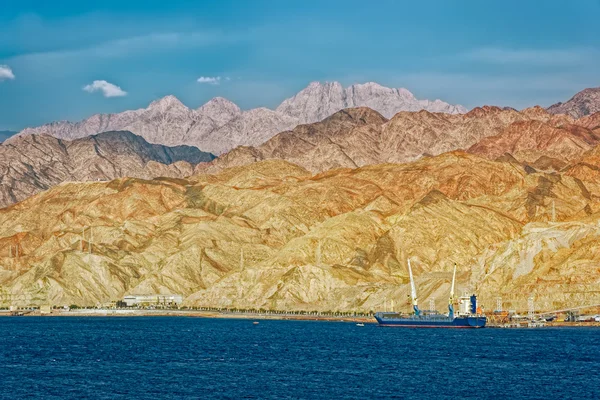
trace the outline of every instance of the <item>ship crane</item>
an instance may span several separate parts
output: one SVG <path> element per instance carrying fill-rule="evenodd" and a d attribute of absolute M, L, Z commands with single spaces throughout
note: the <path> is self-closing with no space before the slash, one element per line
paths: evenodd
<path fill-rule="evenodd" d="M 408 265 L 409 275 L 411 287 L 411 296 L 413 307 L 414 313 L 417 317 L 418 316 L 420 315 L 420 311 L 418 307 L 418 303 L 416 289 L 413 277 L 410 259 L 408 259 Z"/>
<path fill-rule="evenodd" d="M 448 307 L 449 311 L 449 316 L 450 318 L 454 318 L 454 296 L 455 288 L 456 268 L 456 264 L 455 262 L 454 267 L 453 276 L 452 281 Z"/>

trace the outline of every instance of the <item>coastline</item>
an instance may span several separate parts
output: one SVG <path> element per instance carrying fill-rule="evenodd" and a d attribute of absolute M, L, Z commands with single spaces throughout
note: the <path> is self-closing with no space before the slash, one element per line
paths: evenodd
<path fill-rule="evenodd" d="M 3 317 L 58 317 L 179 317 L 223 319 L 239 319 L 256 321 L 269 320 L 276 320 L 338 322 L 354 323 L 377 324 L 376 320 L 372 317 L 334 316 L 312 315 L 280 314 L 242 313 L 210 311 L 184 310 L 146 310 L 134 309 L 130 310 L 124 309 L 86 309 L 82 310 L 53 310 L 49 313 L 42 313 L 38 310 L 30 311 L 24 311 L 22 315 L 15 315 L 11 312 L 6 310 L 0 310 L 0 318 Z M 530 328 L 528 329 L 561 328 L 600 327 L 600 322 L 548 322 L 544 327 Z M 503 328 L 503 325 L 488 324 L 488 328 Z M 523 329 L 528 327 L 522 326 L 520 327 L 512 327 L 509 329 Z"/>
<path fill-rule="evenodd" d="M 72 310 L 68 311 L 58 310 L 53 310 L 49 313 L 42 313 L 38 310 L 28 312 L 26 311 L 18 317 L 181 317 L 204 318 L 237 319 L 260 320 L 291 320 L 314 321 L 344 322 L 363 323 L 371 323 L 376 324 L 376 320 L 371 317 L 331 316 L 306 315 L 284 314 L 264 314 L 223 312 L 211 311 L 183 310 L 144 310 L 104 309 L 89 309 L 85 310 Z M 0 317 L 14 317 L 10 311 L 0 311 Z"/>

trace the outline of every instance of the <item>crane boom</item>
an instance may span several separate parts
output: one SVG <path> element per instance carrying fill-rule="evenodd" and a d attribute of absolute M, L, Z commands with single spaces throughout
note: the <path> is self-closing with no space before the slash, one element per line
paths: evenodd
<path fill-rule="evenodd" d="M 411 296 L 413 307 L 413 309 L 415 313 L 415 315 L 419 315 L 420 311 L 418 307 L 418 301 L 417 296 L 416 289 L 412 272 L 411 263 L 409 258 L 408 261 L 408 265 L 409 275 L 411 287 Z"/>
<path fill-rule="evenodd" d="M 456 268 L 456 262 L 454 265 L 454 268 L 452 282 L 450 296 L 450 302 L 452 302 L 454 300 L 455 288 Z"/>
<path fill-rule="evenodd" d="M 449 311 L 449 317 L 452 318 L 454 317 L 454 296 L 455 288 L 456 268 L 456 263 L 454 263 L 454 268 L 452 281 L 448 307 Z"/>

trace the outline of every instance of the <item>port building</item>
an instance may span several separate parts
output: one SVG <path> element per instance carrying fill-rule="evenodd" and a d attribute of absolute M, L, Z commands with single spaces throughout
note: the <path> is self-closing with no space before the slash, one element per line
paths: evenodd
<path fill-rule="evenodd" d="M 183 301 L 183 296 L 179 294 L 155 294 L 151 295 L 128 295 L 124 296 L 123 301 L 128 307 L 139 306 L 145 307 L 146 306 L 179 306 Z"/>

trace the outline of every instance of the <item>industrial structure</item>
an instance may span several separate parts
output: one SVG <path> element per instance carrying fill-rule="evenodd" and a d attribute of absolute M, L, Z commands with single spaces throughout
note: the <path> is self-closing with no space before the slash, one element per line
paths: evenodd
<path fill-rule="evenodd" d="M 128 295 L 124 296 L 123 301 L 127 307 L 145 307 L 154 306 L 173 307 L 177 307 L 181 305 L 183 301 L 183 296 L 179 294 L 153 294 L 151 295 Z"/>

